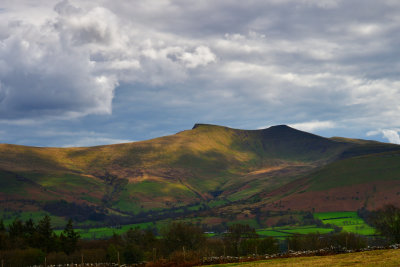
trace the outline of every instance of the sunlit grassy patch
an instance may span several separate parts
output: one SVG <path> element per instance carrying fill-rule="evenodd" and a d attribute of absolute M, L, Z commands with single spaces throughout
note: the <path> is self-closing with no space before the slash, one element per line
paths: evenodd
<path fill-rule="evenodd" d="M 257 229 L 257 233 L 261 236 L 282 237 L 286 237 L 291 236 L 294 234 L 306 234 L 315 233 L 324 234 L 332 232 L 333 230 L 332 228 L 328 228 L 318 227 L 314 225 L 306 226 L 299 226 L 294 225 L 294 226 L 271 227 L 269 228 L 261 229 Z"/>
<path fill-rule="evenodd" d="M 374 228 L 366 224 L 364 220 L 357 215 L 357 212 L 347 211 L 342 212 L 328 212 L 314 213 L 314 217 L 320 219 L 325 224 L 330 224 L 342 227 L 344 231 L 355 233 L 363 235 L 372 235 L 376 232 Z"/>

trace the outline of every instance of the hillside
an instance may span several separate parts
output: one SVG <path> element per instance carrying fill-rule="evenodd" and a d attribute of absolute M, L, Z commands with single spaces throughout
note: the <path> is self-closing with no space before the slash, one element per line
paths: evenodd
<path fill-rule="evenodd" d="M 285 186 L 286 193 L 281 192 L 277 195 L 288 194 L 280 199 L 283 207 L 287 206 L 293 209 L 303 210 L 324 211 L 350 211 L 365 207 L 372 210 L 378 208 L 387 203 L 394 203 L 399 205 L 400 185 L 400 151 L 393 151 L 359 156 L 348 158 L 333 162 L 315 171 L 301 179 L 301 184 L 297 181 L 297 188 L 294 187 L 295 182 Z"/>
<path fill-rule="evenodd" d="M 355 209 L 370 203 L 381 204 L 381 197 L 396 185 L 400 172 L 399 146 L 377 142 L 339 138 L 325 138 L 281 125 L 259 130 L 242 130 L 208 124 L 196 124 L 193 128 L 173 135 L 140 142 L 81 148 L 47 148 L 0 144 L 0 196 L 1 206 L 8 211 L 37 211 L 46 210 L 58 216 L 68 216 L 72 213 L 83 214 L 81 220 L 102 220 L 107 216 L 135 217 L 140 212 L 158 211 L 158 217 L 165 210 L 175 210 L 185 206 L 195 211 L 202 207 L 229 209 L 243 205 L 255 207 L 262 206 L 276 209 L 275 200 L 283 202 L 278 209 L 311 209 L 326 210 Z M 328 192 L 342 192 L 344 187 L 350 190 L 348 194 L 359 199 L 346 206 L 327 199 L 332 196 Z M 368 190 L 371 186 L 376 192 L 373 203 Z M 312 201 L 317 194 L 320 204 Z M 359 191 L 357 196 L 353 191 L 354 187 Z"/>

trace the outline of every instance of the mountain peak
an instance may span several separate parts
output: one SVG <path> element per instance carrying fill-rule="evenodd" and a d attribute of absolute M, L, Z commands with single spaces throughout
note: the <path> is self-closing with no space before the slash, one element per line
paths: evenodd
<path fill-rule="evenodd" d="M 294 129 L 292 128 L 287 125 L 281 124 L 283 125 L 278 125 L 272 126 L 266 129 Z"/>

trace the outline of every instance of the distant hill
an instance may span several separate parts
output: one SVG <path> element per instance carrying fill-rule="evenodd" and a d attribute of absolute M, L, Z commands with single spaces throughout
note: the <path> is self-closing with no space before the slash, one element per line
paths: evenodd
<path fill-rule="evenodd" d="M 76 148 L 50 148 L 32 147 L 4 144 L 0 144 L 0 197 L 1 207 L 8 212 L 13 211 L 31 212 L 44 210 L 61 217 L 75 216 L 82 221 L 102 221 L 108 218 L 143 218 L 175 216 L 179 209 L 185 208 L 185 212 L 212 209 L 218 212 L 233 212 L 238 207 L 247 207 L 275 210 L 354 210 L 363 206 L 374 207 L 388 201 L 399 202 L 395 188 L 400 180 L 400 146 L 372 141 L 343 138 L 326 138 L 281 125 L 259 130 L 242 130 L 207 124 L 196 124 L 193 128 L 173 135 L 140 142 L 101 146 Z"/>

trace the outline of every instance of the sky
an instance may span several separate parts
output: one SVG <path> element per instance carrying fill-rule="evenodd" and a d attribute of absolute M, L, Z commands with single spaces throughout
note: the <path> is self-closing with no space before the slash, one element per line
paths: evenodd
<path fill-rule="evenodd" d="M 171 134 L 191 128 L 196 123 L 208 123 L 243 129 L 259 129 L 282 124 L 327 137 L 340 136 L 400 143 L 400 0 L 217 0 L 173 0 L 126 1 L 118 0 L 59 0 L 2 0 L 0 4 L 0 143 L 40 146 L 88 146 L 144 140 Z"/>

